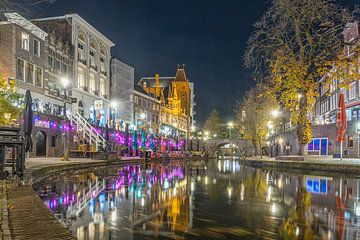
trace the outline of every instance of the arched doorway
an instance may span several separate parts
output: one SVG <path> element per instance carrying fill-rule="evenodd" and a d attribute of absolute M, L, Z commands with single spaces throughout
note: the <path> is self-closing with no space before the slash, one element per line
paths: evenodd
<path fill-rule="evenodd" d="M 46 134 L 44 132 L 40 131 L 36 133 L 36 156 L 46 156 Z"/>

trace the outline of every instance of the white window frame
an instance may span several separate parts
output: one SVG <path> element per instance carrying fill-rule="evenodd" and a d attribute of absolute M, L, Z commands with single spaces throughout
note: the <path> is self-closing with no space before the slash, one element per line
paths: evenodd
<path fill-rule="evenodd" d="M 29 41 L 30 43 L 29 38 L 30 38 L 29 33 L 27 33 L 23 31 L 22 30 L 21 37 L 21 48 L 25 50 L 29 51 Z"/>
<path fill-rule="evenodd" d="M 355 98 L 356 98 L 356 83 L 358 82 L 352 82 L 354 83 L 350 83 L 349 86 L 349 100 L 351 100 Z"/>

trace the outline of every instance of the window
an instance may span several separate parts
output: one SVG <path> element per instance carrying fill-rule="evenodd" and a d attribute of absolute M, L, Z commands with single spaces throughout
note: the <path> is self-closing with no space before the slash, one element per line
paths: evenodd
<path fill-rule="evenodd" d="M 354 145 L 354 141 L 352 136 L 348 136 L 348 148 L 352 148 Z"/>
<path fill-rule="evenodd" d="M 25 50 L 29 50 L 29 34 L 24 32 L 22 32 L 21 44 L 21 48 Z"/>
<path fill-rule="evenodd" d="M 63 74 L 67 74 L 68 70 L 67 71 L 68 67 L 65 63 L 62 63 L 62 72 Z"/>
<path fill-rule="evenodd" d="M 349 100 L 351 100 L 355 98 L 356 96 L 356 82 L 354 82 L 350 84 L 349 87 Z"/>
<path fill-rule="evenodd" d="M 60 71 L 61 69 L 61 65 L 59 60 L 55 60 L 55 71 Z"/>
<path fill-rule="evenodd" d="M 104 57 L 100 57 L 100 70 L 101 72 L 105 72 L 105 64 Z"/>
<path fill-rule="evenodd" d="M 35 85 L 41 87 L 42 87 L 42 69 L 38 67 L 36 67 L 35 78 Z"/>
<path fill-rule="evenodd" d="M 82 44 L 80 43 L 78 43 L 78 60 L 82 60 L 85 59 L 84 54 L 84 49 L 83 51 L 84 48 Z"/>
<path fill-rule="evenodd" d="M 18 59 L 17 62 L 17 79 L 20 80 L 24 81 L 25 68 L 23 67 L 25 67 L 24 64 L 24 60 L 20 59 Z"/>
<path fill-rule="evenodd" d="M 85 87 L 85 80 L 84 69 L 82 68 L 78 68 L 78 88 L 81 88 Z"/>
<path fill-rule="evenodd" d="M 27 63 L 26 76 L 26 82 L 33 84 L 34 82 L 34 65 L 29 63 Z"/>
<path fill-rule="evenodd" d="M 52 56 L 48 56 L 48 65 L 51 67 L 53 67 L 53 57 Z"/>
<path fill-rule="evenodd" d="M 33 46 L 33 51 L 34 55 L 38 56 L 39 58 L 40 56 L 40 42 L 36 39 L 34 39 L 33 42 L 34 48 Z"/>
<path fill-rule="evenodd" d="M 105 80 L 102 78 L 100 78 L 100 96 L 105 96 L 106 95 Z"/>
<path fill-rule="evenodd" d="M 90 56 L 90 66 L 95 66 L 95 53 L 94 52 L 90 50 L 89 54 Z"/>
<path fill-rule="evenodd" d="M 89 87 L 90 85 L 90 91 L 93 93 L 96 89 L 95 79 L 95 75 L 92 73 L 90 73 L 90 80 L 89 78 L 90 82 Z"/>

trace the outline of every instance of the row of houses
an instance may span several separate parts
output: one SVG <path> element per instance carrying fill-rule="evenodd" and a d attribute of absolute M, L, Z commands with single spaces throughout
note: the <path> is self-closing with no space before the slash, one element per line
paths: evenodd
<path fill-rule="evenodd" d="M 159 83 L 156 77 L 143 78 L 140 85 L 135 81 L 134 68 L 112 56 L 111 50 L 115 45 L 111 40 L 77 14 L 68 14 L 61 16 L 29 20 L 16 13 L 3 13 L 0 18 L 0 71 L 6 75 L 10 81 L 16 81 L 20 93 L 24 94 L 27 89 L 31 91 L 34 104 L 34 147 L 32 155 L 39 156 L 60 156 L 63 148 L 62 136 L 65 129 L 71 131 L 71 124 L 66 125 L 66 119 L 77 119 L 78 124 L 84 124 L 82 131 L 95 127 L 103 128 L 109 127 L 123 132 L 142 128 L 155 135 L 163 134 L 170 137 L 187 137 L 190 127 L 194 122 L 194 85 L 186 77 L 184 67 L 179 66 L 174 77 L 169 77 L 166 81 Z M 81 134 L 77 131 L 71 134 L 71 142 L 75 143 L 88 134 Z M 143 83 L 143 79 L 148 79 L 148 84 L 156 84 L 157 88 L 156 93 L 149 91 Z M 179 101 L 180 105 L 173 105 L 174 100 Z M 174 97 L 174 88 L 177 93 Z"/>
<path fill-rule="evenodd" d="M 338 99 L 340 93 L 344 94 L 346 107 L 347 125 L 346 140 L 343 145 L 344 152 L 344 156 L 349 158 L 360 157 L 360 82 L 357 78 L 344 87 L 339 87 L 344 79 L 333 80 L 330 85 L 324 81 L 326 76 L 318 82 L 318 96 L 313 111 L 310 115 L 312 122 L 312 139 L 306 149 L 309 154 L 316 155 L 333 155 L 338 156 L 340 153 L 340 144 L 337 140 L 336 118 L 338 109 Z M 295 129 L 286 119 L 270 140 L 269 144 L 270 148 L 270 155 L 274 156 L 283 155 L 288 155 L 297 154 L 298 150 L 298 145 L 296 139 Z M 349 57 L 358 57 L 356 52 L 352 51 L 360 44 L 360 26 L 358 22 L 347 23 L 345 30 L 344 28 L 345 54 Z"/>

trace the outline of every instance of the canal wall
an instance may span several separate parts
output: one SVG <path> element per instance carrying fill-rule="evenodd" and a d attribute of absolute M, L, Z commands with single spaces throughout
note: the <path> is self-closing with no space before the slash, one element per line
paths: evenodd
<path fill-rule="evenodd" d="M 79 163 L 78 162 L 74 163 L 69 162 L 68 164 L 56 164 L 43 166 L 31 167 L 25 170 L 25 182 L 31 186 L 35 183 L 44 179 L 50 176 L 58 173 L 63 172 L 74 170 L 83 170 L 88 168 L 103 167 L 109 166 L 120 165 L 131 163 L 135 164 L 144 162 L 145 160 L 141 158 L 137 158 L 135 159 L 124 160 L 116 161 L 99 161 Z"/>
<path fill-rule="evenodd" d="M 276 170 L 287 172 L 292 172 L 305 174 L 322 175 L 339 175 L 354 176 L 360 176 L 360 166 L 358 163 L 346 162 L 342 162 L 338 160 L 333 160 L 325 161 L 321 162 L 320 160 L 315 162 L 300 161 L 278 160 L 256 159 L 252 159 L 249 158 L 245 159 L 241 159 L 240 162 L 242 165 L 257 168 Z"/>

